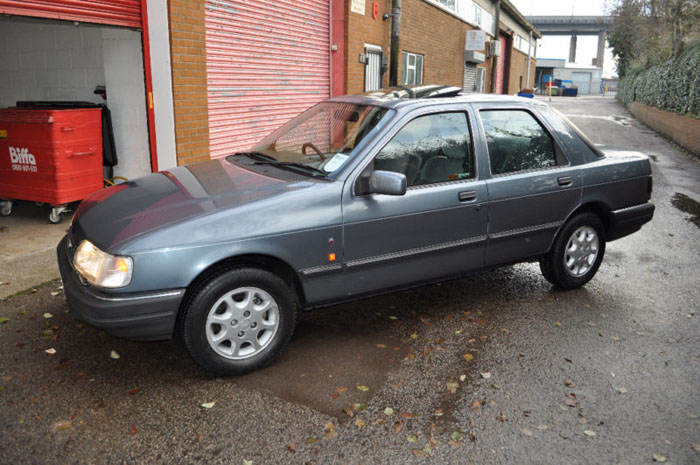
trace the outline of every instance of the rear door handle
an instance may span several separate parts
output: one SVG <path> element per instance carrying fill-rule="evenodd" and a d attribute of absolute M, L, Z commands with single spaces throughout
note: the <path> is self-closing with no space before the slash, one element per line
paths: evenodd
<path fill-rule="evenodd" d="M 565 176 L 557 178 L 558 185 L 561 186 L 567 186 L 572 184 L 572 178 L 569 176 Z"/>
<path fill-rule="evenodd" d="M 462 202 L 469 202 L 474 201 L 477 199 L 477 195 L 476 191 L 462 191 L 464 192 L 459 192 L 458 197 L 459 201 Z"/>

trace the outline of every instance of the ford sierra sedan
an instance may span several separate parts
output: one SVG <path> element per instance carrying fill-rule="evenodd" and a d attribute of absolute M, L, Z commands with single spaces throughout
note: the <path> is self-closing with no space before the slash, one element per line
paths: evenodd
<path fill-rule="evenodd" d="M 565 290 L 580 287 L 593 278 L 603 259 L 606 243 L 638 231 L 653 216 L 651 168 L 647 156 L 634 151 L 596 146 L 570 122 L 544 103 L 526 98 L 462 93 L 460 88 L 441 86 L 391 88 L 365 94 L 331 98 L 310 108 L 246 151 L 153 174 L 100 191 L 83 201 L 57 251 L 67 302 L 77 317 L 114 335 L 135 340 L 163 340 L 179 334 L 194 361 L 208 371 L 221 375 L 239 374 L 262 367 L 278 355 L 293 334 L 297 312 L 450 278 L 493 267 L 538 259 L 544 279 Z"/>

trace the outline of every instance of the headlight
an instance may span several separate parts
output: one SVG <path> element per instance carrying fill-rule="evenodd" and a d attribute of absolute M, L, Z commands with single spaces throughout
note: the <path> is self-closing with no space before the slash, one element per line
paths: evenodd
<path fill-rule="evenodd" d="M 81 242 L 76 251 L 73 260 L 73 264 L 76 270 L 90 283 L 97 286 L 105 288 L 116 288 L 123 287 L 129 284 L 132 278 L 133 262 L 130 257 L 114 256 L 102 251 L 85 239 Z"/>

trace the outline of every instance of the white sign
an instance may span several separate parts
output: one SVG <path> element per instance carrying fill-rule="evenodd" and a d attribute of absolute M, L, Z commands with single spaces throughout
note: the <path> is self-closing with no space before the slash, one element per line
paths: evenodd
<path fill-rule="evenodd" d="M 333 172 L 340 168 L 343 164 L 349 157 L 348 155 L 338 153 L 322 168 L 327 172 Z"/>
<path fill-rule="evenodd" d="M 360 15 L 365 15 L 366 6 L 365 1 L 366 0 L 351 0 L 351 3 L 350 10 L 355 13 L 362 14 Z"/>
<path fill-rule="evenodd" d="M 18 171 L 37 172 L 36 160 L 33 154 L 29 153 L 28 148 L 20 148 L 8 147 L 9 151 L 12 168 L 13 171 Z"/>
<path fill-rule="evenodd" d="M 485 49 L 486 33 L 482 30 L 468 30 L 466 33 L 465 50 L 470 51 L 480 51 Z"/>

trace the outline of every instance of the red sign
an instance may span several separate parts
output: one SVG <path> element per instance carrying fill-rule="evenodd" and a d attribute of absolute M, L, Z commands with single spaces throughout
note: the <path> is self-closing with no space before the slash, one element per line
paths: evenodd
<path fill-rule="evenodd" d="M 379 10 L 379 6 L 377 1 L 375 1 L 372 6 L 372 15 L 375 20 L 378 18 Z"/>

